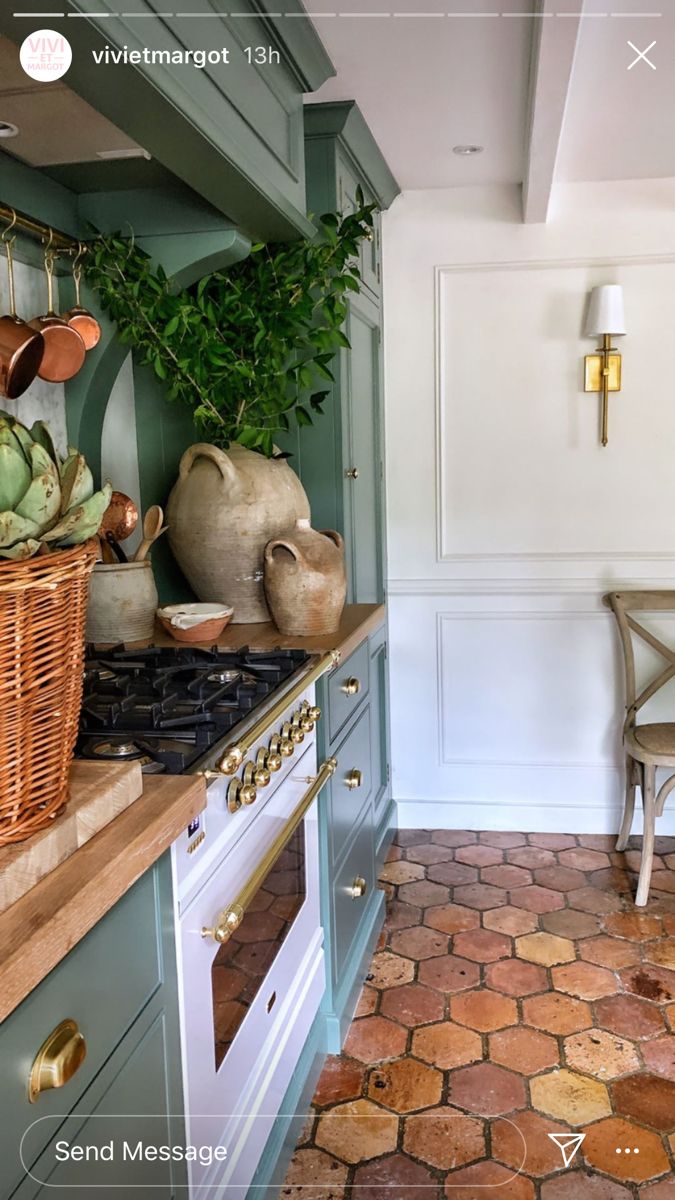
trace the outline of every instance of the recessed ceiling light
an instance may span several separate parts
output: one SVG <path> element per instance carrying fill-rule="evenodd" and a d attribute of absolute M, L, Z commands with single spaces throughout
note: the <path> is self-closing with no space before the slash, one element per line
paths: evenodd
<path fill-rule="evenodd" d="M 13 123 L 0 120 L 0 138 L 12 138 L 18 135 L 19 129 L 17 125 Z"/>
<path fill-rule="evenodd" d="M 460 144 L 453 147 L 453 153 L 462 156 L 470 156 L 483 152 L 484 147 L 479 145 L 471 144 Z"/>

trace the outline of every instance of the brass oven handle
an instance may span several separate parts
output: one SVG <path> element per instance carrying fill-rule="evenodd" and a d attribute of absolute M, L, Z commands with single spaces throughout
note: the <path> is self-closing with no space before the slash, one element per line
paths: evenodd
<path fill-rule="evenodd" d="M 367 891 L 367 882 L 363 877 L 357 876 L 350 888 L 350 892 L 352 900 L 356 900 L 364 897 Z"/>
<path fill-rule="evenodd" d="M 341 685 L 341 689 L 344 694 L 348 696 L 353 696 L 359 693 L 361 689 L 361 683 L 359 679 L 355 677 L 350 677 Z"/>
<path fill-rule="evenodd" d="M 284 849 L 316 797 L 335 772 L 337 765 L 336 758 L 328 758 L 321 766 L 312 782 L 283 828 L 274 840 L 234 902 L 219 912 L 212 927 L 203 927 L 201 931 L 202 938 L 210 937 L 219 944 L 226 942 L 241 923 L 248 905 L 259 889 L 262 883 Z"/>
<path fill-rule="evenodd" d="M 85 1039 L 74 1020 L 66 1019 L 53 1030 L 39 1049 L 32 1065 L 29 1082 L 29 1101 L 35 1104 L 41 1092 L 51 1089 L 63 1087 L 75 1074 L 85 1059 L 87 1050 Z"/>
<path fill-rule="evenodd" d="M 363 776 L 362 772 L 358 768 L 354 768 L 346 775 L 345 784 L 349 790 L 354 790 L 359 788 L 362 786 Z"/>

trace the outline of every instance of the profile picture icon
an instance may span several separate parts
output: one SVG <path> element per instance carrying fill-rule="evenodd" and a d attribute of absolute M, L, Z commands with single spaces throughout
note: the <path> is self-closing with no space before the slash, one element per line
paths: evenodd
<path fill-rule="evenodd" d="M 39 82 L 52 82 L 62 77 L 68 70 L 72 61 L 72 49 L 66 37 L 57 31 L 49 29 L 41 29 L 30 34 L 25 38 L 20 48 L 20 63 L 25 73 L 31 78 Z"/>

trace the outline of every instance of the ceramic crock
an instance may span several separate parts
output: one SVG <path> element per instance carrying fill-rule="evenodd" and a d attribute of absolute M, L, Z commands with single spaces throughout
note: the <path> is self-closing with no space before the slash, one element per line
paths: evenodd
<path fill-rule="evenodd" d="M 265 551 L 265 588 L 270 609 L 277 628 L 283 634 L 308 636 L 329 634 L 337 631 L 344 606 L 347 586 L 344 557 L 344 543 L 340 533 L 330 530 L 314 531 L 308 519 L 298 519 L 294 528 L 269 542 Z"/>
<path fill-rule="evenodd" d="M 91 577 L 86 627 L 86 638 L 88 642 L 103 643 L 131 642 L 151 639 L 154 633 L 155 615 L 158 605 L 158 595 L 150 560 L 138 562 L 108 564 L 96 563 Z"/>

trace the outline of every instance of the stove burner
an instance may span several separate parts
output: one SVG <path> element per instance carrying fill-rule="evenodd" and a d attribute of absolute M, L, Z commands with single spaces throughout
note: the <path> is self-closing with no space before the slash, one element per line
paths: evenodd
<path fill-rule="evenodd" d="M 242 672 L 234 669 L 223 669 L 215 671 L 209 673 L 206 677 L 209 682 L 222 683 L 233 683 L 242 679 Z M 253 677 L 249 677 L 251 680 Z"/>
<path fill-rule="evenodd" d="M 97 678 L 102 682 L 109 682 L 115 679 L 115 672 L 109 669 L 104 669 L 97 671 Z"/>
<path fill-rule="evenodd" d="M 142 751 L 134 742 L 128 741 L 117 742 L 105 741 L 93 744 L 90 748 L 91 753 L 96 756 L 106 758 L 136 758 L 142 756 Z"/>

